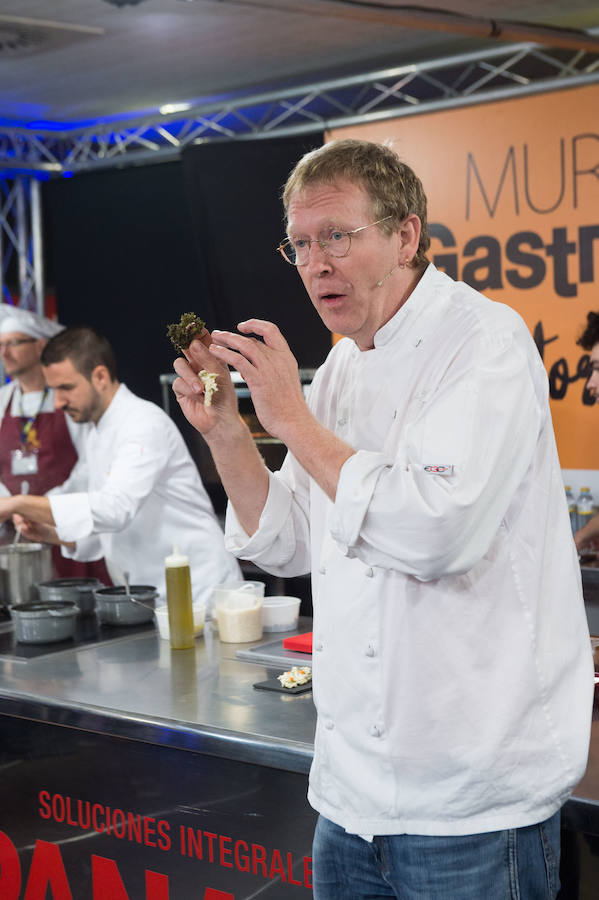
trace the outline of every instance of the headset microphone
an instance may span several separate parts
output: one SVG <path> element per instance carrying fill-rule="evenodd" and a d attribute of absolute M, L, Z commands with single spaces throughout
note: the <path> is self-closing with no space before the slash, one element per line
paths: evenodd
<path fill-rule="evenodd" d="M 376 284 L 377 287 L 381 287 L 384 282 L 392 275 L 394 271 L 398 268 L 399 264 L 397 264 L 379 281 Z"/>

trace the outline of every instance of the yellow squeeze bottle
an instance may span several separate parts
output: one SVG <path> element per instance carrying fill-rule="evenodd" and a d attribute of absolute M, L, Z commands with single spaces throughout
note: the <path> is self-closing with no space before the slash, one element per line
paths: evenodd
<path fill-rule="evenodd" d="M 195 642 L 189 558 L 179 553 L 178 548 L 174 546 L 172 555 L 167 556 L 165 560 L 166 587 L 170 640 L 171 649 L 188 649 L 193 647 Z"/>

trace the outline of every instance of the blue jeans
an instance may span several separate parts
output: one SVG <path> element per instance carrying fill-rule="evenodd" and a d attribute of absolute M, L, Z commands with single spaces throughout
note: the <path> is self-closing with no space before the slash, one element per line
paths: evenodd
<path fill-rule="evenodd" d="M 559 889 L 560 812 L 544 822 L 528 827 L 473 835 L 444 837 L 440 836 L 401 835 L 375 837 L 371 844 L 320 816 L 316 828 L 313 850 L 313 895 L 316 900 L 382 900 L 387 897 L 402 900 L 555 900 Z"/>

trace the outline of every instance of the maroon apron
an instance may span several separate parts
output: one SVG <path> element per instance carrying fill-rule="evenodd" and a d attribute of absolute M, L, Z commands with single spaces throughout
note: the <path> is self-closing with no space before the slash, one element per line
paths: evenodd
<path fill-rule="evenodd" d="M 10 398 L 0 425 L 0 480 L 12 494 L 20 494 L 22 481 L 27 480 L 29 487 L 29 493 L 33 495 L 43 495 L 66 480 L 78 459 L 77 453 L 70 436 L 63 411 L 39 412 L 34 422 L 37 439 L 38 472 L 25 475 L 13 475 L 11 469 L 11 452 L 22 447 L 22 429 L 27 418 L 9 414 L 14 392 Z M 90 562 L 80 562 L 63 557 L 58 546 L 54 545 L 52 552 L 54 570 L 57 577 L 96 577 L 108 586 L 112 583 L 103 559 Z"/>

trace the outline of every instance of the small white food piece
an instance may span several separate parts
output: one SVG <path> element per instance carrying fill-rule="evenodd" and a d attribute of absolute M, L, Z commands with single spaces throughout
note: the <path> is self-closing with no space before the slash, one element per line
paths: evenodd
<path fill-rule="evenodd" d="M 217 378 L 217 374 L 208 372 L 207 370 L 201 370 L 198 375 L 204 387 L 205 396 L 204 405 L 208 407 L 211 406 L 213 394 L 218 391 Z"/>
<path fill-rule="evenodd" d="M 307 666 L 299 667 L 295 666 L 289 671 L 285 672 L 281 675 L 277 676 L 283 687 L 288 688 L 292 688 L 296 686 L 305 684 L 311 680 L 311 668 Z"/>

